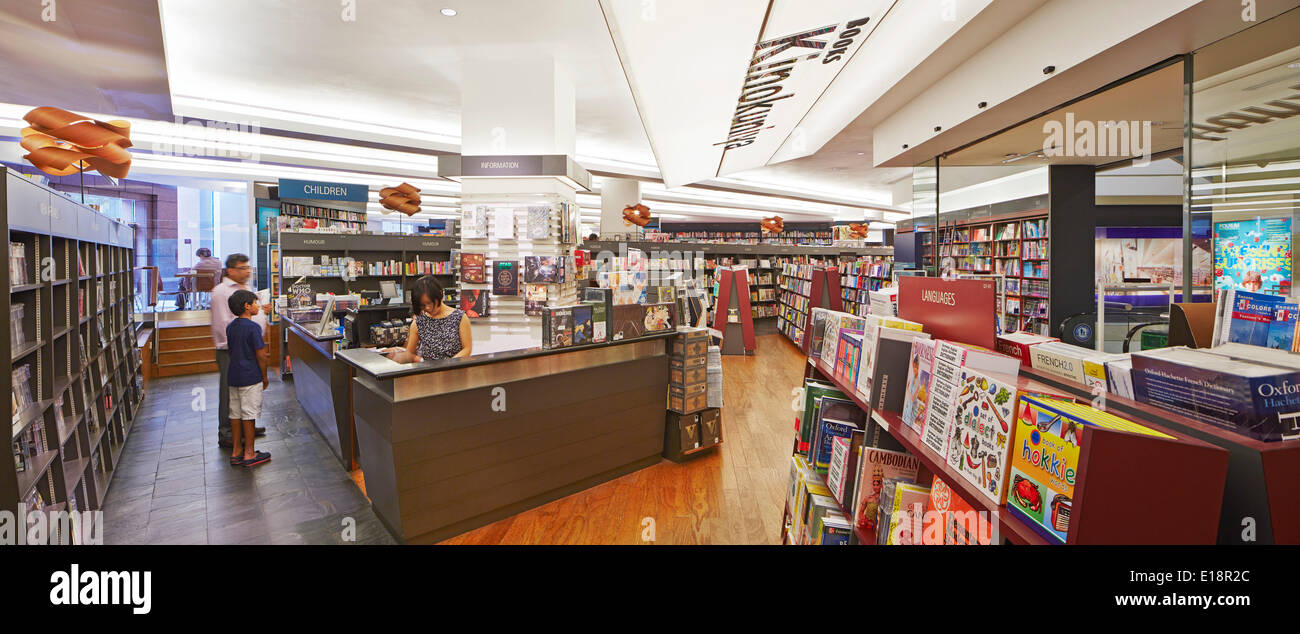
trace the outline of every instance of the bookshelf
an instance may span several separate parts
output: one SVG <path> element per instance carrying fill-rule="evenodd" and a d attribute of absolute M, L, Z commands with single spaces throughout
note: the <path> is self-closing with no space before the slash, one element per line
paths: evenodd
<path fill-rule="evenodd" d="M 709 291 L 710 309 L 716 301 L 718 285 L 713 272 L 720 266 L 748 266 L 750 273 L 750 306 L 752 319 L 777 319 L 778 330 L 784 324 L 782 264 L 786 262 L 811 262 L 834 265 L 841 261 L 860 259 L 881 259 L 892 262 L 893 247 L 854 247 L 689 243 L 589 241 L 582 246 L 597 256 L 601 251 L 619 254 L 620 248 L 639 249 L 646 253 L 650 271 L 681 272 L 689 279 L 700 280 L 702 287 Z"/>
<path fill-rule="evenodd" d="M 281 201 L 278 225 L 281 230 L 345 233 L 363 233 L 366 228 L 366 212 L 362 210 L 334 208 L 318 204 L 312 205 Z"/>
<path fill-rule="evenodd" d="M 892 256 L 871 256 L 853 261 L 841 262 L 839 266 L 841 277 L 841 286 L 845 312 L 864 317 L 869 311 L 869 292 L 890 286 L 892 282 L 893 260 Z"/>
<path fill-rule="evenodd" d="M 958 274 L 987 275 L 1002 275 L 1005 280 L 1005 294 L 1000 316 L 1003 332 L 1024 331 L 1048 335 L 1050 299 L 1050 240 L 1047 217 L 1043 209 L 1030 213 L 946 223 L 938 231 L 938 258 L 941 266 L 951 258 L 953 271 Z"/>
<path fill-rule="evenodd" d="M 11 382 L 10 398 L 13 417 L 5 438 L 13 451 L 10 461 L 0 469 L 0 509 L 15 511 L 23 504 L 32 512 L 83 511 L 100 509 L 145 392 L 133 318 L 134 228 L 121 224 L 67 198 L 63 194 L 4 169 L 1 210 L 9 234 L 11 265 L 5 268 L 6 306 L 12 317 L 6 351 L 0 354 Z"/>

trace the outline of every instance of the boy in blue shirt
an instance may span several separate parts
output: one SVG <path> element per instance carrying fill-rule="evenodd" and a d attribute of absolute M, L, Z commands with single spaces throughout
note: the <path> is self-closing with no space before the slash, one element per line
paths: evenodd
<path fill-rule="evenodd" d="M 231 313 L 237 317 L 227 325 L 226 333 L 229 355 L 228 378 L 232 444 L 231 465 L 255 466 L 271 460 L 271 453 L 255 451 L 255 420 L 260 416 L 263 390 L 268 384 L 266 371 L 268 357 L 260 326 L 250 319 L 261 309 L 256 293 L 240 289 L 231 294 L 228 303 Z"/>

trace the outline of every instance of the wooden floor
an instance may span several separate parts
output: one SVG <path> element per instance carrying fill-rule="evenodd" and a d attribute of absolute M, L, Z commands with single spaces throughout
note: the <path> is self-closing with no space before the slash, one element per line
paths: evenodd
<path fill-rule="evenodd" d="M 648 468 L 447 540 L 444 544 L 641 544 L 653 531 L 654 544 L 779 544 L 781 519 L 788 476 L 794 419 L 791 390 L 801 384 L 805 360 L 801 352 L 781 334 L 759 336 L 755 356 L 724 356 L 723 446 L 683 465 L 665 460 Z"/>

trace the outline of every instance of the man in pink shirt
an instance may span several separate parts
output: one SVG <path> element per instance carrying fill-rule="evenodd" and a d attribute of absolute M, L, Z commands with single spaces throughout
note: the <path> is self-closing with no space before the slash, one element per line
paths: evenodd
<path fill-rule="evenodd" d="M 251 266 L 248 256 L 238 253 L 228 256 L 225 263 L 224 278 L 212 291 L 211 304 L 211 331 L 216 351 L 216 358 L 219 368 L 219 447 L 231 448 L 231 430 L 229 417 L 229 394 L 227 373 L 229 365 L 229 353 L 226 340 L 226 328 L 235 318 L 228 306 L 229 297 L 237 290 L 250 290 L 246 284 L 251 276 Z M 264 436 L 265 427 L 256 427 L 256 436 Z M 266 323 L 264 318 L 258 322 L 263 328 L 263 336 L 266 336 Z M 264 311 L 269 312 L 269 301 L 264 307 Z"/>

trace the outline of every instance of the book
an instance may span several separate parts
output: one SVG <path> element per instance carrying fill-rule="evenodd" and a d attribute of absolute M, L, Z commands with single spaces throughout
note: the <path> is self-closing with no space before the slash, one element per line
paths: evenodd
<path fill-rule="evenodd" d="M 923 527 L 924 515 L 929 499 L 929 488 L 914 483 L 892 480 L 887 482 L 877 520 L 877 545 L 921 545 L 924 532 Z"/>
<path fill-rule="evenodd" d="M 920 435 L 923 446 L 945 461 L 947 457 L 947 441 L 951 435 L 949 426 L 954 419 L 953 409 L 957 403 L 956 399 L 960 390 L 961 368 L 968 368 L 999 376 L 1018 376 L 1020 361 L 1014 358 L 981 348 L 940 339 L 936 344 L 924 421 Z"/>
<path fill-rule="evenodd" d="M 571 307 L 573 324 L 572 329 L 572 345 L 582 345 L 592 343 L 593 334 L 592 313 L 592 309 L 590 305 L 586 304 L 578 304 Z"/>
<path fill-rule="evenodd" d="M 28 261 L 25 243 L 20 242 L 9 242 L 9 264 L 10 282 L 11 286 L 17 286 L 24 285 L 29 283 L 28 267 Z"/>
<path fill-rule="evenodd" d="M 987 516 L 979 511 L 937 476 L 933 476 L 930 488 L 930 495 L 926 510 L 927 522 L 938 521 L 942 529 L 934 532 L 928 524 L 924 534 L 926 545 L 992 545 L 994 527 Z"/>
<path fill-rule="evenodd" d="M 608 341 L 609 323 L 609 314 L 607 306 L 603 301 L 597 300 L 583 300 L 583 304 L 590 306 L 592 331 L 591 332 L 591 343 L 602 343 Z"/>
<path fill-rule="evenodd" d="M 905 451 L 863 446 L 859 451 L 857 483 L 855 489 L 853 515 L 856 526 L 869 535 L 876 535 L 878 515 L 885 481 L 899 481 L 914 482 L 920 469 L 920 460 Z"/>
<path fill-rule="evenodd" d="M 1171 437 L 1127 420 L 1089 407 L 1063 401 L 1033 396 L 1022 396 L 1017 407 L 1015 445 L 1011 453 L 1006 503 L 1008 511 L 1043 529 L 1044 533 L 1062 543 L 1067 541 L 1075 486 L 1084 467 L 1078 462 L 1086 437 L 1082 427 L 1090 426 L 1167 438 Z M 1145 492 L 1138 490 L 1135 495 L 1159 495 L 1159 492 Z"/>
<path fill-rule="evenodd" d="M 820 355 L 828 320 L 832 317 L 833 311 L 819 307 L 814 307 L 811 312 L 811 326 L 809 330 L 809 357 L 817 359 Z"/>
<path fill-rule="evenodd" d="M 671 331 L 675 327 L 673 318 L 675 305 L 671 303 L 662 303 L 658 304 L 648 304 L 643 307 L 643 334 L 649 334 Z"/>
<path fill-rule="evenodd" d="M 1300 304 L 1284 302 L 1278 304 L 1274 307 L 1265 344 L 1270 348 L 1291 351 L 1295 351 L 1297 340 L 1295 336 L 1296 330 L 1300 325 L 1300 321 L 1297 317 L 1300 312 Z"/>
<path fill-rule="evenodd" d="M 848 436 L 831 438 L 831 456 L 827 476 L 827 485 L 835 498 L 842 506 L 852 509 L 854 488 L 857 478 L 857 459 L 860 454 L 864 433 L 859 429 L 853 429 Z"/>
<path fill-rule="evenodd" d="M 525 283 L 546 284 L 560 283 L 560 274 L 557 268 L 557 258 L 553 256 L 525 256 L 524 267 L 524 279 Z"/>
<path fill-rule="evenodd" d="M 1052 342 L 1059 342 L 1058 338 L 1026 332 L 1002 333 L 996 337 L 995 349 L 1001 353 L 1019 359 L 1022 364 L 1032 364 L 1032 358 L 1030 354 L 1030 349 L 1038 344 Z"/>
<path fill-rule="evenodd" d="M 913 340 L 908 363 L 908 373 L 904 403 L 901 415 L 902 422 L 920 435 L 924 424 L 926 405 L 928 400 L 931 370 L 934 358 L 935 340 L 917 338 Z"/>
<path fill-rule="evenodd" d="M 534 240 L 549 238 L 551 234 L 551 208 L 548 206 L 529 206 L 527 209 L 526 222 L 527 229 L 526 234 L 529 239 Z"/>
<path fill-rule="evenodd" d="M 923 332 L 882 326 L 869 326 L 864 332 L 864 356 L 857 381 L 857 393 L 865 395 L 871 409 L 894 413 L 901 413 L 903 406 L 912 345 L 913 341 L 919 339 L 929 340 L 929 335 Z"/>
<path fill-rule="evenodd" d="M 462 289 L 460 296 L 460 307 L 466 314 L 469 318 L 478 318 L 490 315 L 490 308 L 489 293 L 481 289 Z"/>
<path fill-rule="evenodd" d="M 855 386 L 861 362 L 863 338 L 863 331 L 841 328 L 838 332 L 839 340 L 832 375 L 840 384 L 849 387 Z"/>
<path fill-rule="evenodd" d="M 830 514 L 821 519 L 820 529 L 814 539 L 814 543 L 818 545 L 851 545 L 853 536 L 851 522 L 841 515 Z"/>
<path fill-rule="evenodd" d="M 549 349 L 563 348 L 573 345 L 573 307 L 546 307 L 543 312 L 543 347 Z"/>
<path fill-rule="evenodd" d="M 461 232 L 462 239 L 483 239 L 488 237 L 488 207 L 481 205 L 470 205 L 463 207 Z"/>
<path fill-rule="evenodd" d="M 472 253 L 462 252 L 460 265 L 462 281 L 473 284 L 479 284 L 486 283 L 485 258 L 484 254 L 480 253 Z"/>
<path fill-rule="evenodd" d="M 796 445 L 796 452 L 804 456 L 808 456 L 815 434 L 815 429 L 823 397 L 831 397 L 843 402 L 852 403 L 842 391 L 830 384 L 812 379 L 805 379 L 803 394 L 804 398 L 802 414 L 796 418 L 796 431 L 798 438 Z"/>
<path fill-rule="evenodd" d="M 1221 290 L 1218 300 L 1215 322 L 1211 346 L 1230 342 L 1261 346 L 1266 346 L 1273 310 L 1280 304 L 1285 303 L 1285 298 L 1278 296 L 1232 289 Z"/>
<path fill-rule="evenodd" d="M 515 213 L 513 207 L 497 207 L 492 209 L 492 237 L 497 240 L 511 240 L 515 239 Z"/>
<path fill-rule="evenodd" d="M 812 461 L 815 472 L 825 476 L 829 470 L 832 451 L 832 444 L 835 438 L 850 438 L 854 432 L 864 432 L 862 426 L 865 416 L 858 421 L 836 418 L 832 416 L 824 403 L 820 413 L 819 424 Z"/>
<path fill-rule="evenodd" d="M 1136 399 L 1220 428 L 1267 442 L 1300 439 L 1300 370 L 1259 363 L 1251 363 L 1205 351 L 1176 347 L 1135 352 L 1131 354 L 1133 387 Z"/>
<path fill-rule="evenodd" d="M 1004 501 L 1008 458 L 1015 415 L 1017 390 L 1015 377 L 1005 378 L 979 372 L 969 368 L 963 368 L 948 440 L 948 465 L 997 505 Z"/>
<path fill-rule="evenodd" d="M 541 316 L 542 310 L 546 305 L 548 295 L 547 286 L 542 284 L 525 284 L 525 314 L 531 316 Z"/>
<path fill-rule="evenodd" d="M 519 294 L 518 265 L 517 261 L 493 261 L 493 283 L 492 294 L 502 296 L 514 296 Z"/>

